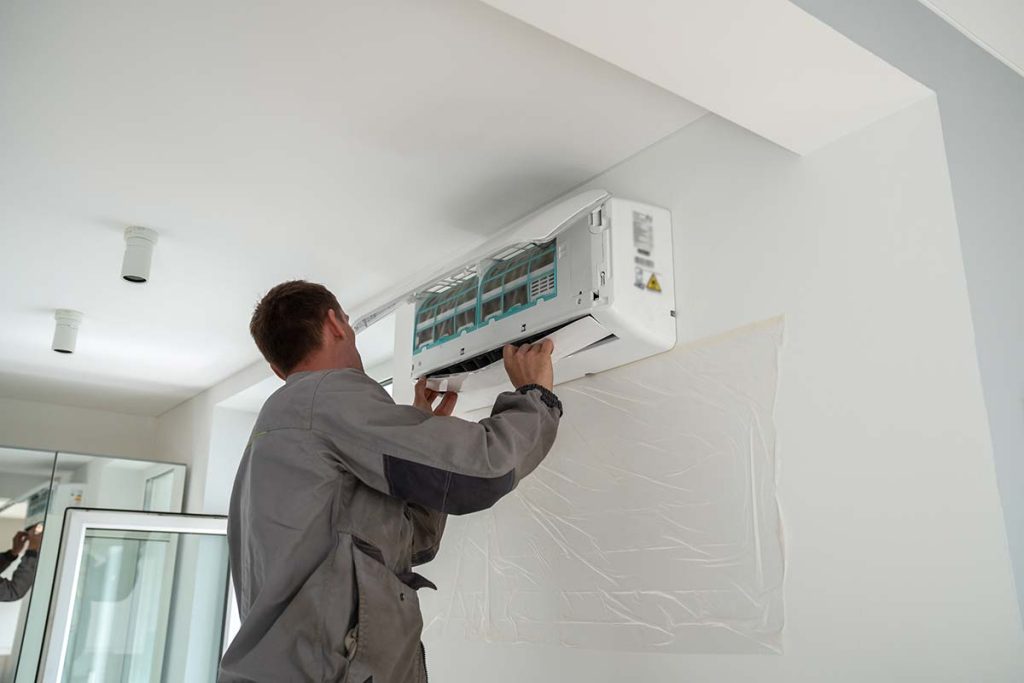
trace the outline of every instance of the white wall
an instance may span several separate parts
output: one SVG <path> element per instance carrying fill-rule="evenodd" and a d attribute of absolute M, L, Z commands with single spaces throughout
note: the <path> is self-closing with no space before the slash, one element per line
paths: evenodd
<path fill-rule="evenodd" d="M 234 410 L 217 406 L 214 410 L 209 457 L 207 468 L 207 484 L 204 501 L 204 512 L 211 514 L 227 514 L 235 475 L 244 450 L 249 440 L 257 415 L 251 412 Z"/>
<path fill-rule="evenodd" d="M 220 508 L 224 498 L 223 470 L 216 465 L 210 469 L 211 447 L 214 431 L 214 412 L 220 402 L 265 379 L 267 371 L 265 365 L 251 365 L 239 372 L 160 416 L 156 421 L 156 451 L 163 460 L 185 463 L 189 468 L 188 482 L 186 496 L 186 512 L 197 513 L 223 514 L 226 510 Z M 226 484 L 229 495 L 234 473 L 232 468 L 231 477 Z M 213 482 L 208 481 L 211 476 L 215 478 Z"/>
<path fill-rule="evenodd" d="M 132 509 L 141 509 L 144 500 L 145 480 L 140 471 L 136 470 L 116 467 L 113 460 L 95 459 L 85 465 L 81 476 L 78 480 L 86 483 L 89 487 L 84 499 L 90 504 L 109 508 Z"/>
<path fill-rule="evenodd" d="M 154 446 L 157 422 L 156 418 L 60 405 L 0 398 L 0 445 L 33 449 L 115 456 L 136 459 L 161 459 Z"/>
<path fill-rule="evenodd" d="M 619 194 L 669 207 L 674 217 L 680 329 L 686 341 L 780 314 L 787 316 L 777 408 L 779 487 L 787 561 L 784 656 L 654 656 L 437 639 L 426 644 L 432 676 L 444 681 L 476 681 L 485 670 L 489 681 L 554 680 L 621 681 L 1020 681 L 1024 675 L 1024 638 L 1016 607 L 977 366 L 963 270 L 936 103 L 929 99 L 804 158 L 795 156 L 716 117 L 708 116 L 593 181 Z"/>
<path fill-rule="evenodd" d="M 937 92 L 959 227 L 979 360 L 1008 535 L 1015 564 L 1019 604 L 1024 614 L 1024 303 L 1024 149 L 1024 79 L 915 0 L 796 0 L 796 3 Z M 991 28 L 1001 11 L 1005 36 L 1024 35 L 1024 2 L 935 2 L 959 16 L 970 7 L 980 24 Z M 1017 45 L 1024 55 L 1024 39 Z"/>

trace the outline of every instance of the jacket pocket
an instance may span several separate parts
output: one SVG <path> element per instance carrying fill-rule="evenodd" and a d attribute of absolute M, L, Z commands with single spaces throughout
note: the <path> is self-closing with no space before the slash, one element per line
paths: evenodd
<path fill-rule="evenodd" d="M 358 595 L 356 646 L 350 664 L 349 683 L 363 683 L 372 676 L 373 683 L 415 683 L 423 680 L 423 670 L 419 648 L 422 620 L 416 591 L 401 581 L 380 559 L 379 551 L 366 542 L 353 538 L 352 555 Z"/>

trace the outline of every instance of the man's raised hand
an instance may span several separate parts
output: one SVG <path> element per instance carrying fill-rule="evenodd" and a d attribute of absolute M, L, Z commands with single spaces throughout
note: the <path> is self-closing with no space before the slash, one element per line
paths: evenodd
<path fill-rule="evenodd" d="M 503 350 L 504 363 L 506 371 L 513 386 L 517 389 L 523 386 L 535 384 L 550 390 L 553 388 L 553 377 L 552 354 L 554 347 L 553 342 L 549 339 L 535 344 L 523 344 L 517 347 L 512 345 L 506 345 Z"/>
<path fill-rule="evenodd" d="M 426 382 L 426 378 L 422 378 L 415 384 L 415 397 L 413 405 L 425 413 L 437 416 L 451 416 L 458 398 L 457 392 L 438 392 L 427 387 Z M 441 400 L 435 407 L 434 404 L 438 396 L 442 396 Z"/>

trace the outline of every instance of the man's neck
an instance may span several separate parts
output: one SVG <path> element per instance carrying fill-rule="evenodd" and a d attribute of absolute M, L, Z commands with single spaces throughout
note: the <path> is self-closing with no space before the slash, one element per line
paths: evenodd
<path fill-rule="evenodd" d="M 363 370 L 357 363 L 347 362 L 332 357 L 328 354 L 315 353 L 305 359 L 292 369 L 288 374 L 289 377 L 294 374 L 302 372 L 312 372 L 328 370 L 355 369 Z"/>

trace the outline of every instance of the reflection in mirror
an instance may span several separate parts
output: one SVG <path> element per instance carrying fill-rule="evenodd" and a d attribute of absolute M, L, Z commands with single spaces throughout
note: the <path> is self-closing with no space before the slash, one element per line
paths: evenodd
<path fill-rule="evenodd" d="M 15 665 L 18 660 L 21 638 L 33 586 L 36 580 L 39 552 L 43 534 L 50 480 L 56 453 L 20 449 L 0 448 L 0 682 L 12 681 Z"/>
<path fill-rule="evenodd" d="M 44 632 L 54 573 L 58 559 L 62 528 L 68 508 L 92 508 L 163 512 L 181 512 L 186 470 L 184 465 L 59 452 L 55 457 L 49 453 L 49 466 L 40 488 L 42 499 L 36 503 L 39 508 L 38 521 L 43 523 L 46 532 L 41 540 L 34 588 L 27 609 L 22 611 L 21 623 L 14 637 L 20 644 L 20 657 L 12 657 L 13 676 L 0 670 L 0 683 L 34 681 Z M 53 473 L 52 484 L 49 476 L 51 468 Z"/>

